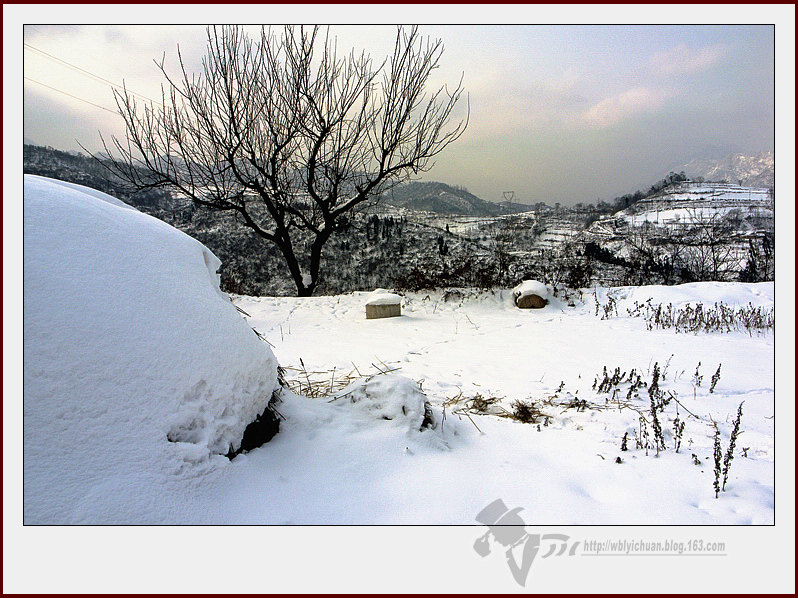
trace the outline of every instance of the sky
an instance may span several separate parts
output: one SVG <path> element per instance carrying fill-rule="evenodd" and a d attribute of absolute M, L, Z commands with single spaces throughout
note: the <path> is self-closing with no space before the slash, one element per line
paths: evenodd
<path fill-rule="evenodd" d="M 432 170 L 421 178 L 463 186 L 488 201 L 501 201 L 504 191 L 513 191 L 515 201 L 571 204 L 607 200 L 649 185 L 693 159 L 775 150 L 775 102 L 774 26 L 765 25 L 421 25 L 421 34 L 442 40 L 445 48 L 429 88 L 456 85 L 462 76 L 470 110 L 470 123 L 464 135 L 439 156 Z M 144 97 L 158 98 L 163 77 L 153 62 L 165 57 L 167 69 L 176 67 L 178 46 L 189 69 L 197 67 L 206 50 L 205 28 L 197 25 L 32 25 L 23 27 L 24 141 L 66 150 L 99 149 L 99 134 L 124 136 L 109 82 L 125 86 Z M 391 51 L 395 26 L 334 25 L 329 28 L 341 48 L 355 47 L 380 60 Z"/>

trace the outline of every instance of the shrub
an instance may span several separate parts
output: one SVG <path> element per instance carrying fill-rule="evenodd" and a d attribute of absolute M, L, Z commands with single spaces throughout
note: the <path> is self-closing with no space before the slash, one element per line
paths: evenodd
<path fill-rule="evenodd" d="M 719 364 L 717 371 L 713 375 L 711 379 L 711 385 L 709 391 L 711 393 L 713 393 L 716 386 L 720 378 L 721 364 Z"/>
<path fill-rule="evenodd" d="M 720 439 L 720 433 L 717 425 L 715 422 L 714 427 L 713 445 L 714 447 L 713 453 L 714 461 L 714 478 L 713 485 L 716 499 L 718 498 L 720 490 L 720 485 L 719 480 L 721 472 L 721 456 L 722 458 Z"/>
<path fill-rule="evenodd" d="M 634 307 L 626 310 L 630 317 L 642 317 L 645 321 L 648 330 L 673 328 L 679 333 L 719 332 L 746 331 L 751 335 L 755 332 L 762 333 L 773 329 L 775 324 L 775 308 L 755 307 L 751 304 L 736 309 L 719 302 L 714 303 L 713 307 L 704 307 L 702 303 L 689 304 L 677 309 L 670 303 L 666 305 L 652 303 L 650 299 L 643 303 L 635 301 Z"/>
<path fill-rule="evenodd" d="M 729 445 L 723 460 L 723 470 L 722 474 L 723 476 L 722 489 L 725 493 L 725 488 L 731 463 L 733 459 L 733 454 L 737 438 L 740 432 L 740 424 L 742 413 L 742 408 L 743 402 L 741 402 L 738 408 L 737 416 L 734 422 Z"/>
<path fill-rule="evenodd" d="M 533 423 L 542 415 L 533 402 L 529 401 L 515 400 L 512 404 L 512 418 L 524 423 Z"/>

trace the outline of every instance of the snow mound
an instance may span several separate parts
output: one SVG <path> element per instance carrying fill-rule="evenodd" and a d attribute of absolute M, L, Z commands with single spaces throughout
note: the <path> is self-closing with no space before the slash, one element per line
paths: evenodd
<path fill-rule="evenodd" d="M 699 282 L 668 286 L 662 285 L 651 285 L 635 287 L 595 287 L 593 293 L 603 305 L 611 297 L 618 302 L 619 309 L 622 313 L 636 303 L 644 303 L 650 301 L 654 304 L 672 304 L 676 307 L 701 304 L 711 308 L 715 302 L 731 307 L 743 307 L 750 304 L 751 306 L 769 308 L 774 306 L 774 298 L 775 287 L 773 281 L 756 283 L 712 282 Z"/>
<path fill-rule="evenodd" d="M 277 363 L 270 349 L 254 334 L 218 287 L 218 259 L 202 244 L 170 226 L 97 191 L 26 174 L 24 181 L 24 511 L 25 523 L 60 523 L 146 520 L 152 524 L 163 487 L 181 477 L 190 478 L 228 461 L 219 455 L 239 447 L 246 426 L 265 410 L 277 385 Z"/>
<path fill-rule="evenodd" d="M 136 211 L 136 208 L 112 196 L 101 191 L 77 184 L 35 175 L 25 175 L 26 185 L 29 180 L 37 180 L 43 183 L 46 182 L 54 186 L 60 186 L 64 188 L 79 192 L 89 196 L 106 202 L 112 205 L 131 210 Z"/>
<path fill-rule="evenodd" d="M 403 376 L 392 374 L 382 374 L 356 381 L 333 396 L 332 402 L 342 408 L 350 408 L 365 415 L 371 420 L 385 420 L 402 427 L 411 435 L 433 433 L 440 437 L 444 436 L 443 416 L 439 410 L 431 406 L 427 397 L 416 381 Z M 452 435 L 457 435 L 456 426 L 449 426 Z"/>
<path fill-rule="evenodd" d="M 532 280 L 524 280 L 512 290 L 514 298 L 519 299 L 531 295 L 536 295 L 544 299 L 548 299 L 548 291 L 546 285 L 538 281 Z"/>
<path fill-rule="evenodd" d="M 350 404 L 367 413 L 375 419 L 394 420 L 406 419 L 412 427 L 419 429 L 426 426 L 425 416 L 426 412 L 427 398 L 417 383 L 410 379 L 402 376 L 387 374 L 370 377 L 357 381 L 333 397 L 341 404 Z"/>
<path fill-rule="evenodd" d="M 384 293 L 377 294 L 370 296 L 366 303 L 367 306 L 386 305 L 400 305 L 401 303 L 402 297 L 397 294 L 384 292 Z"/>

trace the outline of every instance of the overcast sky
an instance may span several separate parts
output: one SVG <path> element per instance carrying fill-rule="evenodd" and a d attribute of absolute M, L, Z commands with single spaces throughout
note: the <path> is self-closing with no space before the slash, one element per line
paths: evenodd
<path fill-rule="evenodd" d="M 771 25 L 671 26 L 446 26 L 421 26 L 421 33 L 443 40 L 445 48 L 433 85 L 456 84 L 461 75 L 470 100 L 471 120 L 467 132 L 438 159 L 435 168 L 423 178 L 465 186 L 483 199 L 501 201 L 503 191 L 514 190 L 516 201 L 572 204 L 607 199 L 646 186 L 694 158 L 774 151 L 774 29 Z M 28 25 L 24 27 L 24 141 L 70 150 L 78 149 L 77 140 L 90 149 L 98 149 L 99 133 L 123 135 L 108 81 L 126 85 L 137 94 L 158 98 L 162 77 L 152 61 L 166 55 L 166 65 L 175 65 L 177 44 L 190 67 L 206 52 L 203 26 L 70 26 Z M 338 38 L 339 47 L 354 46 L 382 59 L 390 50 L 396 30 L 390 26 L 332 26 L 330 32 Z"/>

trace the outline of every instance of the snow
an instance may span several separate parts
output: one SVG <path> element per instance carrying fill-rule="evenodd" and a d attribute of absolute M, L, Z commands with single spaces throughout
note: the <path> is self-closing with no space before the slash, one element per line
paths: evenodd
<path fill-rule="evenodd" d="M 732 306 L 774 307 L 774 283 L 743 284 L 716 282 L 698 282 L 671 286 L 659 285 L 651 285 L 639 287 L 623 287 L 612 289 L 598 289 L 599 302 L 604 304 L 608 293 L 612 294 L 624 309 L 632 306 L 635 302 L 642 303 L 654 297 L 656 303 L 666 304 L 671 303 L 676 307 L 700 302 L 710 307 L 715 303 L 722 303 Z"/>
<path fill-rule="evenodd" d="M 81 187 L 26 175 L 24 187 L 24 453 L 25 523 L 157 523 L 189 518 L 207 506 L 186 496 L 206 472 L 226 465 L 228 460 L 220 455 L 239 445 L 245 426 L 264 410 L 276 385 L 276 361 L 268 346 L 260 342 L 218 287 L 218 259 L 198 242 L 162 222 L 133 210 L 108 195 Z"/>
<path fill-rule="evenodd" d="M 379 425 L 386 426 L 385 422 L 390 422 L 399 429 L 410 439 L 443 448 L 449 448 L 449 444 L 458 434 L 462 434 L 461 426 L 456 422 L 445 425 L 445 419 L 440 409 L 431 407 L 419 383 L 406 377 L 394 374 L 378 374 L 354 382 L 344 389 L 332 395 L 329 401 L 339 408 L 364 415 L 369 420 L 379 420 Z M 366 421 L 364 425 L 371 425 L 371 421 Z"/>
<path fill-rule="evenodd" d="M 402 300 L 401 296 L 397 294 L 378 289 L 369 295 L 365 305 L 369 306 L 384 305 L 400 305 Z"/>
<path fill-rule="evenodd" d="M 244 320 L 218 292 L 215 258 L 205 248 L 167 225 L 76 189 L 29 177 L 25 190 L 25 520 L 30 523 L 364 524 L 474 524 L 476 514 L 499 497 L 511 508 L 523 507 L 527 525 L 618 524 L 771 524 L 774 520 L 774 332 L 687 333 L 647 328 L 644 320 L 627 314 L 636 302 L 773 307 L 774 283 L 695 283 L 690 285 L 585 289 L 575 307 L 547 292 L 549 304 L 533 313 L 515 308 L 514 290 L 409 293 L 402 298 L 404 317 L 383 319 L 377 327 L 362 320 L 363 301 L 386 293 L 309 297 L 234 297 L 234 303 L 250 316 Z M 593 386 L 605 369 L 637 372 L 649 384 L 658 368 L 661 388 L 675 397 L 659 415 L 667 448 L 659 453 L 634 446 L 640 415 L 651 413 L 647 388 L 627 397 L 628 383 L 619 384 L 619 393 L 602 393 Z M 269 443 L 229 461 L 220 455 L 272 396 L 278 361 L 286 370 L 292 390 L 282 391 L 281 430 Z M 725 451 L 739 403 L 743 402 L 742 430 L 726 490 L 717 500 L 713 494 L 712 421 L 717 422 Z M 533 402 L 542 414 L 534 424 L 500 416 L 512 412 L 516 401 Z M 330 388 L 326 396 L 310 398 L 294 392 L 313 381 Z M 478 397 L 494 401 L 486 415 L 467 411 L 466 406 Z M 677 409 L 686 427 L 678 454 L 674 429 Z M 617 309 L 606 319 L 595 314 L 612 299 Z M 722 373 L 713 393 L 708 387 L 719 365 Z M 629 436 L 629 451 L 620 450 L 623 435 Z M 256 339 L 253 326 L 274 348 Z M 521 291 L 542 290 L 529 283 Z M 694 382 L 697 367 L 704 382 Z"/>
<path fill-rule="evenodd" d="M 40 183 L 46 183 L 54 187 L 58 186 L 75 191 L 88 196 L 119 207 L 135 211 L 135 208 L 112 196 L 98 190 L 73 183 L 68 182 L 35 175 L 25 175 L 26 185 L 30 182 L 36 181 Z"/>
<path fill-rule="evenodd" d="M 732 212 L 740 210 L 739 206 L 705 207 L 692 207 L 657 209 L 653 209 L 637 214 L 625 214 L 621 217 L 632 226 L 641 226 L 647 222 L 661 224 L 682 224 L 688 226 L 694 226 L 704 222 L 710 222 L 714 219 L 724 218 Z M 746 215 L 767 216 L 767 208 L 746 208 Z"/>
<path fill-rule="evenodd" d="M 630 226 L 640 226 L 648 222 L 663 224 L 696 224 L 704 221 L 725 217 L 736 211 L 746 215 L 766 216 L 772 213 L 772 196 L 767 188 L 751 188 L 734 185 L 716 183 L 712 184 L 685 182 L 669 188 L 660 194 L 643 200 L 627 209 L 620 212 L 616 218 L 626 220 Z"/>
<path fill-rule="evenodd" d="M 544 299 L 548 299 L 548 291 L 546 285 L 538 281 L 530 280 L 524 280 L 512 290 L 514 297 L 519 298 L 525 297 L 531 295 L 536 295 Z"/>
<path fill-rule="evenodd" d="M 352 372 L 393 385 L 395 374 L 422 383 L 423 393 L 437 413 L 446 412 L 444 428 L 456 422 L 458 435 L 446 439 L 447 448 L 420 442 L 422 436 L 394 420 L 352 418 L 360 407 L 329 413 L 327 399 L 288 399 L 280 412 L 287 416 L 286 430 L 268 445 L 246 455 L 252 489 L 237 495 L 247 523 L 473 524 L 476 513 L 498 497 L 511 506 L 524 506 L 527 524 L 765 524 L 774 522 L 774 380 L 773 334 L 726 333 L 678 334 L 671 330 L 647 330 L 643 320 L 625 315 L 636 301 L 679 305 L 722 301 L 731 306 L 773 306 L 773 283 L 695 283 L 673 287 L 629 287 L 595 290 L 601 305 L 614 296 L 620 316 L 604 320 L 596 316 L 593 289 L 584 290 L 584 301 L 572 309 L 556 297 L 535 313 L 515 309 L 511 291 L 468 293 L 462 301 L 444 301 L 443 292 L 406 294 L 403 318 L 383 320 L 380 327 L 363 325 L 360 294 L 306 298 L 236 297 L 235 302 L 252 316 L 248 321 L 273 342 L 281 365 L 304 363 L 308 371 L 326 372 L 326 379 Z M 679 454 L 675 453 L 673 427 L 677 404 L 671 401 L 661 418 L 668 449 L 657 457 L 633 446 L 620 452 L 621 437 L 638 429 L 638 412 L 604 406 L 611 398 L 590 388 L 602 368 L 636 369 L 650 383 L 655 362 L 664 373 L 663 388 L 678 394 L 680 420 L 687 422 Z M 510 411 L 514 400 L 554 401 L 541 409 L 550 417 L 547 425 L 525 424 L 497 416 L 457 413 L 451 398 L 477 396 L 501 398 L 497 405 Z M 726 491 L 716 500 L 712 486 L 712 419 L 718 422 L 725 451 L 737 407 L 744 400 L 741 435 Z M 281 477 L 281 488 L 294 497 L 262 497 L 256 489 L 273 485 L 272 473 Z M 644 388 L 631 405 L 647 414 L 650 399 Z M 583 399 L 601 408 L 580 410 L 564 407 L 572 399 Z M 722 362 L 721 376 L 714 393 L 709 393 L 710 378 Z M 692 378 L 699 361 L 703 384 L 694 388 Z M 282 454 L 300 457 L 290 467 L 278 461 Z M 702 465 L 693 465 L 691 454 L 695 453 Z M 401 395 L 414 387 L 407 381 Z"/>

